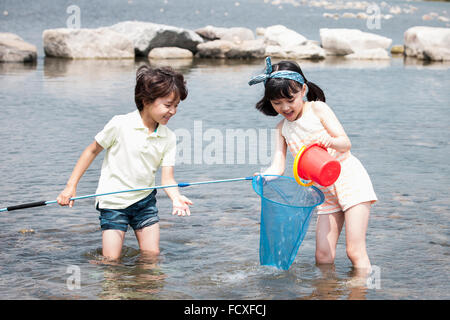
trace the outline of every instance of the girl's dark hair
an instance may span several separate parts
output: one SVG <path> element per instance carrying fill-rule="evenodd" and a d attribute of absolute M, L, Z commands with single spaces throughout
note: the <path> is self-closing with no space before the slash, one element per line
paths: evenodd
<path fill-rule="evenodd" d="M 135 98 L 136 105 L 139 111 L 143 111 L 144 103 L 151 103 L 160 97 L 164 97 L 174 92 L 180 100 L 184 100 L 187 96 L 188 92 L 186 86 L 186 82 L 182 74 L 175 72 L 171 67 L 152 68 L 147 65 L 143 65 L 137 69 L 136 75 Z"/>
<path fill-rule="evenodd" d="M 270 100 L 285 98 L 291 99 L 293 95 L 302 90 L 302 85 L 296 81 L 282 78 L 272 78 L 266 81 L 264 97 L 255 105 L 257 109 L 266 115 L 273 116 L 277 116 L 278 114 L 273 107 Z M 282 61 L 272 66 L 272 72 L 284 70 L 294 71 L 302 75 L 308 88 L 307 99 L 309 101 L 317 101 L 317 100 L 325 102 L 325 96 L 322 90 L 314 83 L 307 81 L 299 65 L 292 61 Z"/>

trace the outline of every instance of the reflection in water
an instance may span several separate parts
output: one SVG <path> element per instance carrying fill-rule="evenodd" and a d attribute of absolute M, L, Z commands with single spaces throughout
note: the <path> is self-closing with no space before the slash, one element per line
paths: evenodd
<path fill-rule="evenodd" d="M 70 77 L 77 78 L 86 83 L 90 81 L 103 80 L 110 80 L 115 78 L 122 79 L 125 74 L 134 73 L 137 68 L 144 64 L 150 65 L 156 67 L 169 66 L 185 74 L 189 72 L 194 63 L 194 59 L 185 59 L 149 60 L 140 56 L 135 59 L 74 59 L 64 59 L 58 58 L 44 57 L 44 76 L 48 79 L 64 77 Z"/>
<path fill-rule="evenodd" d="M 51 78 L 69 76 L 83 76 L 84 81 L 100 79 L 108 77 L 114 74 L 122 75 L 125 72 L 133 71 L 135 67 L 135 61 L 132 59 L 109 60 L 105 59 L 66 59 L 45 57 L 44 62 L 44 76 L 47 78 Z"/>
<path fill-rule="evenodd" d="M 352 268 L 348 274 L 349 278 L 346 282 L 346 286 L 349 290 L 348 297 L 349 300 L 365 300 L 368 288 L 367 286 L 368 282 L 368 278 L 370 274 L 369 270 L 363 269 Z"/>
<path fill-rule="evenodd" d="M 157 256 L 151 255 L 129 247 L 125 246 L 121 257 L 119 261 L 114 261 L 104 258 L 101 254 L 101 248 L 97 249 L 94 255 L 95 259 L 88 261 L 92 264 L 97 264 L 103 271 L 103 279 L 100 284 L 102 291 L 98 294 L 98 298 L 111 300 L 114 299 L 156 299 L 163 288 L 166 277 L 159 266 L 160 258 Z"/>
<path fill-rule="evenodd" d="M 169 66 L 177 70 L 186 70 L 191 68 L 193 64 L 194 59 L 190 58 L 191 59 L 150 59 L 149 62 L 150 66 L 157 67 L 162 67 Z"/>
<path fill-rule="evenodd" d="M 11 74 L 18 73 L 16 74 L 25 73 L 29 71 L 35 71 L 37 67 L 37 63 L 0 63 L 0 74 Z"/>
<path fill-rule="evenodd" d="M 78 60 L 44 57 L 44 74 L 46 78 L 53 78 L 69 76 L 83 76 L 83 81 L 90 80 L 101 80 L 116 76 L 121 77 L 125 71 L 133 73 L 139 66 L 146 64 L 156 67 L 170 66 L 186 75 L 194 68 L 217 72 L 223 71 L 234 72 L 253 66 L 263 66 L 263 59 L 239 60 L 217 59 L 150 59 L 139 57 L 135 59 L 109 60 L 98 60 L 92 59 Z M 398 60 L 403 60 L 403 65 L 407 67 L 421 67 L 435 69 L 446 69 L 450 68 L 450 62 L 433 62 L 421 60 L 414 58 L 395 58 L 388 60 L 357 60 L 331 56 L 319 61 L 307 60 L 296 60 L 303 67 L 365 69 L 378 69 L 391 67 L 394 62 Z M 36 69 L 36 64 L 0 64 L 0 73 L 10 73 L 27 71 Z M 274 58 L 272 62 L 276 63 L 285 59 L 278 59 Z"/>
<path fill-rule="evenodd" d="M 438 61 L 422 60 L 412 57 L 406 57 L 403 59 L 403 63 L 405 67 L 414 67 L 419 68 L 434 69 L 438 70 L 441 69 L 445 70 L 450 68 L 450 61 Z"/>
<path fill-rule="evenodd" d="M 300 298 L 303 300 L 336 300 L 340 299 L 357 300 L 365 300 L 367 293 L 367 272 L 353 269 L 348 273 L 348 278 L 340 278 L 336 272 L 335 264 L 323 264 L 317 266 L 320 271 L 320 277 L 314 278 L 311 282 L 314 288 L 312 293 L 310 295 Z"/>
<path fill-rule="evenodd" d="M 302 66 L 326 68 L 333 68 L 364 69 L 378 69 L 387 68 L 391 66 L 391 59 L 374 60 L 354 59 L 348 59 L 344 57 L 340 56 L 327 56 L 327 58 L 323 60 L 318 61 L 302 60 L 296 60 Z"/>

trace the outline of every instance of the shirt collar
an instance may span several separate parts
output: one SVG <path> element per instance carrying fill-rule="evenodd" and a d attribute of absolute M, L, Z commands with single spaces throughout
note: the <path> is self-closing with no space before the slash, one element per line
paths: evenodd
<path fill-rule="evenodd" d="M 135 110 L 137 111 L 132 112 L 132 122 L 133 128 L 137 129 L 148 130 L 148 128 L 144 125 L 143 121 L 139 112 L 139 110 Z M 152 136 L 165 137 L 167 134 L 167 127 L 161 124 L 158 124 L 156 131 L 157 132 L 153 132 L 149 135 Z"/>

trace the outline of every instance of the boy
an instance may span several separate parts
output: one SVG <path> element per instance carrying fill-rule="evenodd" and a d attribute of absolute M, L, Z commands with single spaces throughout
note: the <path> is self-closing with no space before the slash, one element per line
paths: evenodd
<path fill-rule="evenodd" d="M 187 97 L 187 90 L 183 76 L 167 67 L 154 69 L 147 66 L 141 66 L 136 72 L 135 101 L 138 110 L 127 114 L 113 117 L 95 137 L 95 141 L 85 149 L 74 168 L 65 188 L 56 199 L 60 205 L 72 207 L 74 202 L 69 199 L 76 195 L 77 184 L 91 163 L 102 150 L 106 148 L 106 153 L 102 166 L 101 175 L 96 193 L 104 193 L 130 189 L 147 188 L 155 185 L 155 172 L 161 167 L 161 184 L 166 185 L 176 184 L 173 173 L 176 153 L 176 136 L 166 125 L 171 117 L 175 115 L 179 102 Z M 120 257 L 125 234 L 129 224 L 134 230 L 141 251 L 154 255 L 159 255 L 159 220 L 155 197 L 156 191 L 145 190 L 104 196 L 96 198 L 96 208 L 100 213 L 100 223 L 102 231 L 102 252 L 105 257 L 116 260 Z M 173 203 L 173 213 L 181 216 L 190 215 L 189 205 L 193 203 L 179 192 L 177 187 L 164 189 Z"/>

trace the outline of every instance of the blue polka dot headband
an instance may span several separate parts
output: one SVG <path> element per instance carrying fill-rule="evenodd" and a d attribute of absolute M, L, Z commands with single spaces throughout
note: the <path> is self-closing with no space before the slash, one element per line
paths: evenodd
<path fill-rule="evenodd" d="M 252 77 L 248 83 L 250 86 L 258 83 L 262 82 L 266 83 L 268 79 L 276 78 L 280 78 L 292 80 L 296 81 L 302 85 L 306 82 L 305 81 L 301 74 L 298 73 L 293 71 L 285 70 L 280 71 L 272 72 L 272 66 L 271 59 L 270 57 L 266 57 L 265 61 L 266 65 L 266 68 L 265 73 Z"/>

